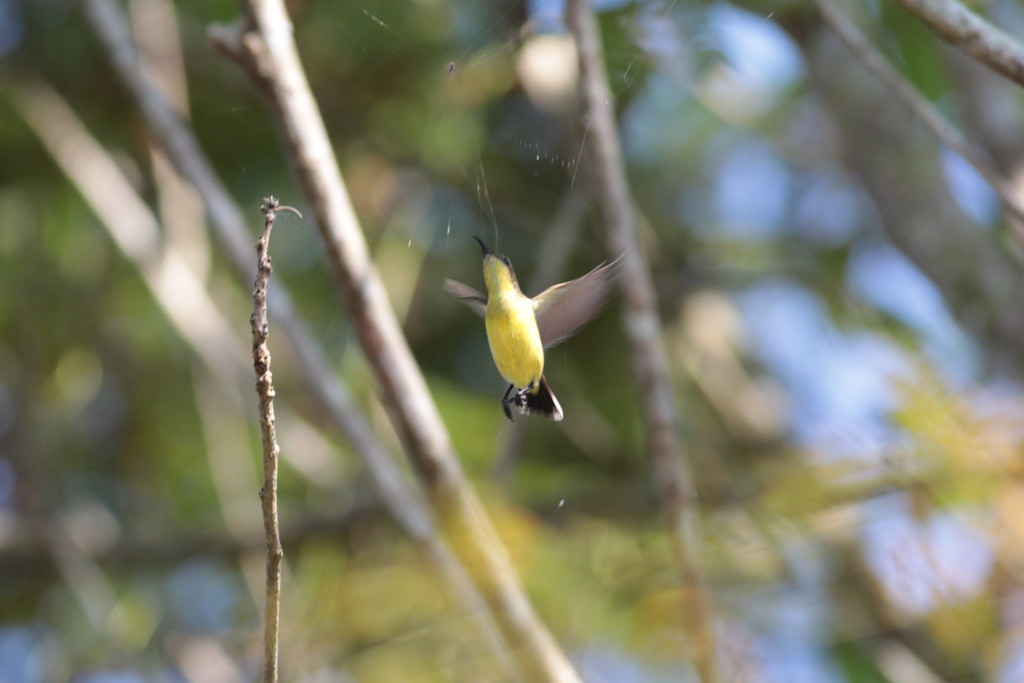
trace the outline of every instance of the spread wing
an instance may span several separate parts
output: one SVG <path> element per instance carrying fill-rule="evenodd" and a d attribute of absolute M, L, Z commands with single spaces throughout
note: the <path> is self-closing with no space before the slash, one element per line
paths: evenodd
<path fill-rule="evenodd" d="M 475 289 L 463 283 L 449 279 L 446 279 L 443 285 L 443 290 L 450 295 L 464 303 L 481 317 L 485 316 L 486 310 L 487 296 Z"/>
<path fill-rule="evenodd" d="M 601 265 L 580 278 L 551 287 L 533 298 L 535 313 L 542 343 L 545 348 L 551 347 L 570 337 L 584 324 L 596 315 L 609 300 L 614 292 L 621 256 L 613 262 Z"/>

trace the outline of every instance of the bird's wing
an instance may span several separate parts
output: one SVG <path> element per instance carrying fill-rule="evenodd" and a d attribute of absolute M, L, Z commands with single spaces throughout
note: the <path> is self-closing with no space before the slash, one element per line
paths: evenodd
<path fill-rule="evenodd" d="M 486 311 L 487 297 L 477 290 L 463 283 L 449 279 L 446 279 L 443 285 L 443 290 L 450 295 L 458 299 L 464 303 L 481 317 L 485 317 Z"/>
<path fill-rule="evenodd" d="M 601 265 L 580 278 L 551 287 L 533 298 L 535 313 L 542 343 L 546 349 L 568 338 L 596 314 L 607 303 L 614 291 L 621 256 L 613 262 Z"/>

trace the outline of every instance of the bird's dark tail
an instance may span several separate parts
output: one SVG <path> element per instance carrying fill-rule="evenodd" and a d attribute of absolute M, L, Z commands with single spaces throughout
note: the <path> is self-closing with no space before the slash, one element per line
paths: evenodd
<path fill-rule="evenodd" d="M 556 421 L 561 421 L 563 417 L 562 409 L 545 378 L 541 376 L 536 388 L 531 392 L 524 393 L 521 405 L 517 400 L 517 408 L 522 414 L 535 415 L 542 415 Z"/>

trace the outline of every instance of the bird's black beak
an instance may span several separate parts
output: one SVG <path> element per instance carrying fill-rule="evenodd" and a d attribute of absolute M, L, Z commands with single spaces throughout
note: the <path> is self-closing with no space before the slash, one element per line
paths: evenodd
<path fill-rule="evenodd" d="M 491 254 L 491 251 L 481 239 L 473 235 L 473 237 L 479 245 L 484 256 Z"/>

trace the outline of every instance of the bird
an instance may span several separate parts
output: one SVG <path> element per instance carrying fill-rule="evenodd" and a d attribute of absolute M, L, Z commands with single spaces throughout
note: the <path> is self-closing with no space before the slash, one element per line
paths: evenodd
<path fill-rule="evenodd" d="M 484 318 L 491 355 L 501 376 L 510 383 L 502 399 L 502 409 L 507 418 L 514 421 L 513 411 L 526 415 L 541 415 L 560 422 L 565 414 L 544 375 L 544 350 L 565 340 L 596 315 L 612 296 L 621 256 L 613 261 L 601 265 L 579 278 L 550 287 L 531 299 L 521 292 L 512 264 L 507 256 L 492 252 L 480 238 L 473 236 L 482 251 L 486 295 L 466 284 L 448 278 L 443 285 L 444 291 L 464 303 Z"/>

